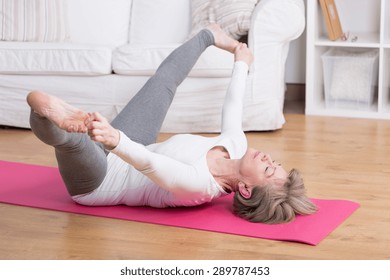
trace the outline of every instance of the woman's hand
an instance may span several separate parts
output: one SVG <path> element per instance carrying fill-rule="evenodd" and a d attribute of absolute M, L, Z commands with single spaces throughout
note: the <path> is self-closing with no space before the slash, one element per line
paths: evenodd
<path fill-rule="evenodd" d="M 104 118 L 100 113 L 95 112 L 93 113 L 88 113 L 89 116 L 85 122 L 85 124 L 88 130 L 88 134 L 92 140 L 103 144 L 107 150 L 111 150 L 115 148 L 118 144 L 120 139 L 120 135 L 118 130 L 112 127 L 109 123 L 106 118 Z"/>
<path fill-rule="evenodd" d="M 245 43 L 239 43 L 239 44 L 236 48 L 234 53 L 235 57 L 235 61 L 242 61 L 246 63 L 249 67 L 252 64 L 253 60 L 253 55 L 251 51 L 247 46 Z"/>

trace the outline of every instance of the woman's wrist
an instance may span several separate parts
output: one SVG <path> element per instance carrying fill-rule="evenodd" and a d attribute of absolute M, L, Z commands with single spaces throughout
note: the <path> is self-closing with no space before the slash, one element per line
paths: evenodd
<path fill-rule="evenodd" d="M 113 127 L 113 131 L 111 137 L 109 138 L 110 140 L 104 146 L 106 150 L 111 150 L 115 149 L 118 145 L 120 141 L 120 131 L 118 129 L 114 129 Z"/>

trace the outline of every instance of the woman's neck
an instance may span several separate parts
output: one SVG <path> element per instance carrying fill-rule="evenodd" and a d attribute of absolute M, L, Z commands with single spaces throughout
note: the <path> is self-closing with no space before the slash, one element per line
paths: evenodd
<path fill-rule="evenodd" d="M 217 158 L 209 162 L 209 168 L 210 172 L 218 183 L 220 185 L 228 192 L 235 192 L 237 187 L 238 181 L 238 175 L 237 173 L 239 161 L 230 159 L 222 158 Z"/>

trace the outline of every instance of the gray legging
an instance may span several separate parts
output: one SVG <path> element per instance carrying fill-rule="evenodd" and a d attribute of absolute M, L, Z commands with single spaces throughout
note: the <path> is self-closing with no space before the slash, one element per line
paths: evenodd
<path fill-rule="evenodd" d="M 154 74 L 111 123 L 113 127 L 119 129 L 131 139 L 144 145 L 148 145 L 156 142 L 161 127 L 175 94 L 177 88 L 186 77 L 200 56 L 207 47 L 214 44 L 213 34 L 209 30 L 205 29 L 173 51 L 162 63 Z M 105 177 L 107 169 L 106 153 L 102 146 L 91 141 L 87 134 L 69 133 L 60 129 L 45 118 L 41 117 L 32 111 L 30 117 L 30 125 L 36 136 L 45 143 L 54 147 L 60 173 L 70 195 L 77 195 L 91 192 L 99 186 Z"/>

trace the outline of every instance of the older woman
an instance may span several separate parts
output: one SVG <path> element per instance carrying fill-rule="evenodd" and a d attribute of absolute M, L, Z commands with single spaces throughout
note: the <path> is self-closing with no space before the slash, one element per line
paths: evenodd
<path fill-rule="evenodd" d="M 305 196 L 303 183 L 297 171 L 292 170 L 289 174 L 267 154 L 247 147 L 247 141 L 241 125 L 242 105 L 248 69 L 253 59 L 250 51 L 247 46 L 229 37 L 215 24 L 211 24 L 175 50 L 165 59 L 152 77 L 111 123 L 98 113 L 85 113 L 55 97 L 39 91 L 33 91 L 27 96 L 27 101 L 31 108 L 30 125 L 37 137 L 47 144 L 54 147 L 60 172 L 70 195 L 78 203 L 91 206 L 123 204 L 133 206 L 171 207 L 200 205 L 235 191 L 234 210 L 237 215 L 254 222 L 281 223 L 291 221 L 297 214 L 310 214 L 316 210 L 316 206 Z M 164 142 L 155 143 L 165 116 L 174 97 L 177 87 L 186 77 L 201 54 L 211 44 L 235 54 L 234 69 L 223 107 L 221 134 L 214 137 L 205 137 L 187 134 L 174 136 Z"/>

